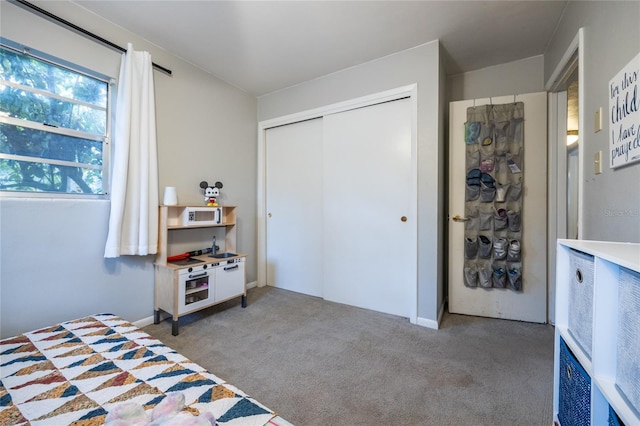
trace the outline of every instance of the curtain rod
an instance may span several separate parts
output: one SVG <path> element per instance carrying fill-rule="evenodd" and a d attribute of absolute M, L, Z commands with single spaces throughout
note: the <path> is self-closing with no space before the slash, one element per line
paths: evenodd
<path fill-rule="evenodd" d="M 33 12 L 37 13 L 63 26 L 65 26 L 81 34 L 98 42 L 121 52 L 126 52 L 126 49 L 116 44 L 82 28 L 41 8 L 24 0 L 9 0 L 9 2 L 21 7 L 29 9 Z M 152 62 L 153 67 L 165 73 L 170 76 L 172 76 L 172 71 L 155 63 Z"/>

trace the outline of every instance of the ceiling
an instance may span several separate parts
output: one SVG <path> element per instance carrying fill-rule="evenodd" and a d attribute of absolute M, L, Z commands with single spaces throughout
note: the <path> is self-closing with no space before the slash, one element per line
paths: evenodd
<path fill-rule="evenodd" d="M 445 68 L 449 75 L 475 70 L 545 53 L 566 5 L 566 1 L 271 1 L 238 1 L 74 0 L 77 4 L 134 33 L 252 95 L 259 96 L 438 39 L 442 45 Z"/>

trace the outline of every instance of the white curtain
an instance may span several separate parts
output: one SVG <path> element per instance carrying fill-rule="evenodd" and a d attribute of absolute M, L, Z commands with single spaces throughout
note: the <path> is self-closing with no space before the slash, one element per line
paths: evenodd
<path fill-rule="evenodd" d="M 111 192 L 111 205 L 108 234 L 104 256 L 110 258 L 122 255 L 145 255 L 157 253 L 158 233 L 158 182 L 154 86 L 151 56 L 148 52 L 136 52 L 129 43 L 128 50 L 123 54 L 118 84 L 113 144 L 114 153 Z"/>

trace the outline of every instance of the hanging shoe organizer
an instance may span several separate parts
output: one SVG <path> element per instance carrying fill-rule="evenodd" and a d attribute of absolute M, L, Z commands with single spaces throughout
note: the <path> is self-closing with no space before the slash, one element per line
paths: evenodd
<path fill-rule="evenodd" d="M 524 103 L 519 102 L 499 105 L 486 105 L 468 108 L 465 126 L 466 170 L 465 217 L 465 242 L 464 283 L 467 287 L 496 288 L 522 291 L 522 205 L 524 137 Z"/>

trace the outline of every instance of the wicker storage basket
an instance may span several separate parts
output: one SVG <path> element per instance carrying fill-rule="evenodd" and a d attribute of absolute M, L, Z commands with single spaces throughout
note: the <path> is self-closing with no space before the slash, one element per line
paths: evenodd
<path fill-rule="evenodd" d="M 591 407 L 590 403 L 591 393 L 591 379 L 573 355 L 566 344 L 563 339 L 560 340 L 559 385 L 559 403 L 558 420 L 562 426 L 583 426 L 591 424 Z"/>
<path fill-rule="evenodd" d="M 568 328 L 570 333 L 576 340 L 586 354 L 591 360 L 593 315 L 594 273 L 594 257 L 572 249 L 570 253 L 569 302 Z"/>

